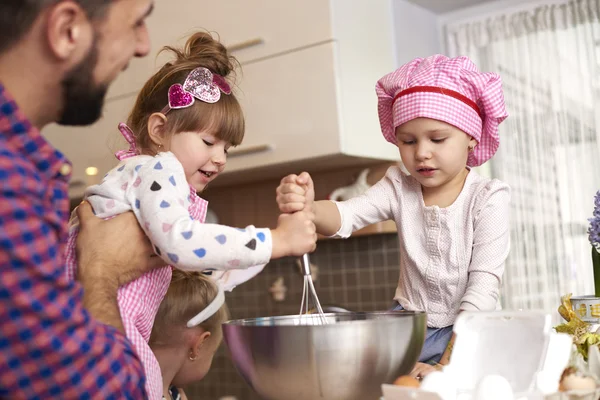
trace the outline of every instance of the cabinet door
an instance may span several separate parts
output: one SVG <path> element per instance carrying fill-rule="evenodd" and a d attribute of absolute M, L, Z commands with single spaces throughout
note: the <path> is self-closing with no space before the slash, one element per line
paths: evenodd
<path fill-rule="evenodd" d="M 230 152 L 227 171 L 233 171 L 270 165 L 338 153 L 341 147 L 339 131 L 334 53 L 335 42 L 325 44 L 247 65 L 243 67 L 240 86 L 236 92 L 242 104 L 246 118 L 246 134 L 243 144 Z"/>
<path fill-rule="evenodd" d="M 166 61 L 165 57 L 156 58 L 157 52 L 165 45 L 183 44 L 188 35 L 198 30 L 207 30 L 217 34 L 225 45 L 232 48 L 232 53 L 242 63 L 331 39 L 330 6 L 328 0 L 218 0 L 213 2 L 193 0 L 156 0 L 154 12 L 148 22 L 152 50 L 146 58 L 132 61 L 128 70 L 122 73 L 110 90 L 109 98 L 138 91 L 145 81 Z"/>
<path fill-rule="evenodd" d="M 135 95 L 106 102 L 102 118 L 92 126 L 82 127 L 69 127 L 53 124 L 44 129 L 43 135 L 73 163 L 73 172 L 70 198 L 81 196 L 85 187 L 100 181 L 106 172 L 115 166 L 118 161 L 114 155 L 117 150 L 127 149 L 129 145 L 125 141 L 118 130 L 119 122 L 125 122 L 136 99 Z M 85 174 L 85 169 L 90 166 L 98 168 L 98 175 L 90 177 Z"/>
<path fill-rule="evenodd" d="M 222 42 L 233 50 L 233 54 L 243 63 L 252 60 L 306 46 L 331 39 L 332 35 L 329 0 L 219 0 L 209 4 L 205 1 L 208 14 L 206 20 L 198 23 L 198 19 L 190 19 L 187 25 L 191 26 L 198 25 L 219 34 Z M 199 2 L 188 0 L 188 7 Z"/>

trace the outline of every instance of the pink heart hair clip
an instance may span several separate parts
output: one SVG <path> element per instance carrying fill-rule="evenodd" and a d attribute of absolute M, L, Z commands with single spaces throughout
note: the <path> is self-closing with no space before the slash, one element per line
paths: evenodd
<path fill-rule="evenodd" d="M 162 113 L 166 114 L 173 109 L 180 109 L 189 107 L 194 104 L 195 99 L 208 103 L 216 103 L 220 98 L 222 92 L 228 95 L 232 93 L 229 85 L 223 77 L 212 73 L 208 68 L 200 67 L 191 71 L 186 78 L 183 85 L 178 83 L 170 86 L 168 93 L 168 104 L 163 108 Z"/>

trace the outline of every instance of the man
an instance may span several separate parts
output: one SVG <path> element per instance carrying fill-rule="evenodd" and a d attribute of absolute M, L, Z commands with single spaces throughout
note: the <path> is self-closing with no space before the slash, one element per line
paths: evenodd
<path fill-rule="evenodd" d="M 145 20 L 152 10 L 152 0 L 1 0 L 0 5 L 0 365 L 0 398 L 61 399 L 140 399 L 145 398 L 143 369 L 124 334 L 116 301 L 118 287 L 161 263 L 158 257 L 151 258 L 151 247 L 131 213 L 106 221 L 95 219 L 88 204 L 81 207 L 82 230 L 78 240 L 79 283 L 68 282 L 65 275 L 63 255 L 69 209 L 67 190 L 71 167 L 67 160 L 40 135 L 40 131 L 47 123 L 56 122 L 67 125 L 89 125 L 99 118 L 108 86 L 127 65 L 131 58 L 144 56 L 150 51 Z"/>

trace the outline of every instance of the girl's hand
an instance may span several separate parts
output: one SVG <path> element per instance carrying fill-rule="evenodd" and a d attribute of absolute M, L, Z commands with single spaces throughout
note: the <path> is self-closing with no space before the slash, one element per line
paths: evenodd
<path fill-rule="evenodd" d="M 277 228 L 272 231 L 272 259 L 287 256 L 301 256 L 306 253 L 310 253 L 314 251 L 316 247 L 317 236 L 315 226 L 313 221 L 314 217 L 311 212 L 297 212 L 293 214 L 282 214 L 279 216 Z"/>
<path fill-rule="evenodd" d="M 276 198 L 279 208 L 282 213 L 291 213 L 299 211 L 315 212 L 313 208 L 315 195 L 313 182 L 311 177 L 307 172 L 303 172 L 299 175 L 292 174 L 285 177 L 281 180 L 280 184 L 276 190 Z"/>
<path fill-rule="evenodd" d="M 410 376 L 417 379 L 421 379 L 423 378 L 432 372 L 441 370 L 441 366 L 439 363 L 437 366 L 433 366 L 429 364 L 423 363 L 418 362 L 415 366 L 410 374 Z"/>

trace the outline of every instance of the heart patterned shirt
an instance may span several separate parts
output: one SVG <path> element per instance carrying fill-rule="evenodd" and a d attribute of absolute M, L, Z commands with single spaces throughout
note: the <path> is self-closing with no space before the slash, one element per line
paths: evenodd
<path fill-rule="evenodd" d="M 183 167 L 172 153 L 164 152 L 154 157 L 145 155 L 126 158 L 107 174 L 100 184 L 89 187 L 86 191 L 86 198 L 99 218 L 109 218 L 131 210 L 154 246 L 156 254 L 165 261 L 165 267 L 152 271 L 119 289 L 118 302 L 125 330 L 143 364 L 147 378 L 147 389 L 150 400 L 162 398 L 162 380 L 158 363 L 147 343 L 158 308 L 167 291 L 171 277 L 171 268 L 194 271 L 202 271 L 224 286 L 225 290 L 231 290 L 237 285 L 250 279 L 260 272 L 271 257 L 272 241 L 270 229 L 260 229 L 250 226 L 243 229 L 214 224 L 203 224 L 206 213 L 207 202 L 199 197 L 186 181 Z M 71 219 L 67 249 L 67 277 L 74 280 L 77 266 L 75 246 L 78 229 L 78 222 L 76 216 Z"/>

